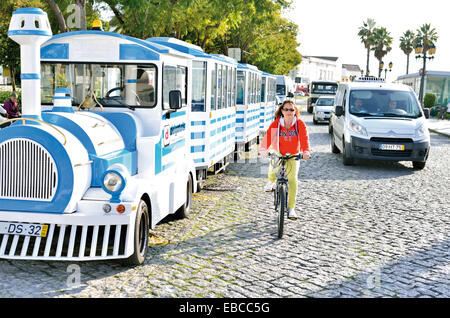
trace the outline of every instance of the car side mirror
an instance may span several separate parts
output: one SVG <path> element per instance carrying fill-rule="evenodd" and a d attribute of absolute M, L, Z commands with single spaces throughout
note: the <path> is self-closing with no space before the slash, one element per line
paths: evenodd
<path fill-rule="evenodd" d="M 180 109 L 182 106 L 182 102 L 181 91 L 179 90 L 173 90 L 169 92 L 169 105 L 170 109 L 175 110 Z"/>
<path fill-rule="evenodd" d="M 428 108 L 424 108 L 423 111 L 426 119 L 429 119 L 430 115 L 430 109 Z"/>
<path fill-rule="evenodd" d="M 340 117 L 340 116 L 344 115 L 344 110 L 343 106 L 336 106 L 335 108 L 335 112 L 336 116 Z"/>
<path fill-rule="evenodd" d="M 291 92 L 290 91 L 287 95 L 288 98 L 293 98 L 294 96 L 295 95 Z"/>

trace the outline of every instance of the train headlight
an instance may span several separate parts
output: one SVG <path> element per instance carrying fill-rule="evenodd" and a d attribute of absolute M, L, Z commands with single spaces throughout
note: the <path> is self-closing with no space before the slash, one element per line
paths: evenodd
<path fill-rule="evenodd" d="M 130 175 L 127 169 L 124 165 L 120 164 L 114 164 L 108 168 L 104 173 L 102 179 L 102 187 L 104 191 L 112 195 L 110 202 L 113 203 L 120 203 L 120 196 L 122 192 L 126 186 L 127 182 L 130 177 Z"/>
<path fill-rule="evenodd" d="M 118 173 L 114 171 L 108 171 L 104 176 L 103 181 L 103 185 L 106 190 L 111 193 L 115 193 L 119 191 L 123 188 L 124 182 L 124 180 L 122 176 Z"/>

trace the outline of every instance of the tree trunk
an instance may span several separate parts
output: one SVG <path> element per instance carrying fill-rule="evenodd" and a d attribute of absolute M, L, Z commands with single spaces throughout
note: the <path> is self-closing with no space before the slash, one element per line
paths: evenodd
<path fill-rule="evenodd" d="M 410 55 L 408 53 L 407 58 L 407 63 L 406 70 L 406 74 L 409 74 L 409 59 Z"/>
<path fill-rule="evenodd" d="M 14 67 L 12 66 L 10 66 L 11 77 L 12 91 L 15 92 L 16 92 L 16 85 L 15 76 Z"/>
<path fill-rule="evenodd" d="M 367 55 L 366 70 L 366 77 L 369 73 L 369 66 L 370 52 L 370 48 L 371 47 L 367 48 Z"/>
<path fill-rule="evenodd" d="M 57 18 L 60 32 L 64 33 L 69 31 L 65 20 L 63 15 L 57 3 L 56 4 L 54 0 L 45 0 L 55 14 Z"/>
<path fill-rule="evenodd" d="M 378 78 L 381 78 L 382 68 L 379 67 L 379 71 Z M 379 66 L 381 64 L 381 60 L 379 60 Z"/>
<path fill-rule="evenodd" d="M 75 0 L 75 4 L 80 7 L 80 15 L 81 13 L 80 20 L 80 28 L 81 30 L 85 30 L 87 29 L 86 16 L 86 0 Z"/>

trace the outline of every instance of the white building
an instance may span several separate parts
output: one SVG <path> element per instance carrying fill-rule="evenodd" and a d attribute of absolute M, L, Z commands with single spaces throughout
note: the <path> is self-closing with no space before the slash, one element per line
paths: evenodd
<path fill-rule="evenodd" d="M 342 64 L 342 70 L 341 81 L 346 82 L 352 81 L 353 78 L 357 78 L 361 76 L 361 71 L 362 71 L 359 66 L 360 65 L 352 64 Z"/>
<path fill-rule="evenodd" d="M 338 57 L 318 56 L 303 56 L 302 62 L 297 67 L 291 74 L 295 77 L 299 77 L 310 80 L 308 81 L 325 80 L 340 81 L 342 73 L 341 69 L 341 65 Z"/>

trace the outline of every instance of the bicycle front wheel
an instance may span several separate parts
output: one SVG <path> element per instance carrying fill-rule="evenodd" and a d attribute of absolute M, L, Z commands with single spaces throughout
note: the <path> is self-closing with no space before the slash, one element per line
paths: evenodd
<path fill-rule="evenodd" d="M 279 202 L 278 209 L 279 210 L 278 217 L 278 238 L 282 238 L 283 237 L 285 213 L 286 213 L 286 203 L 287 197 L 286 186 L 287 185 L 283 184 L 279 187 L 278 191 L 278 195 L 279 199 L 278 204 Z"/>

